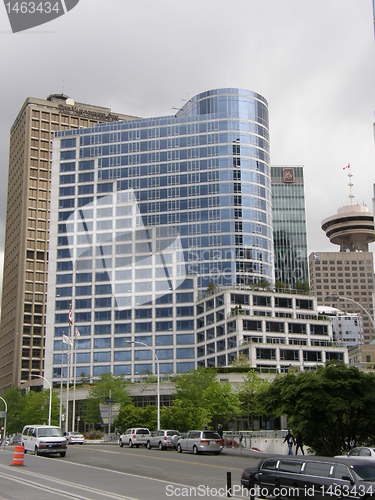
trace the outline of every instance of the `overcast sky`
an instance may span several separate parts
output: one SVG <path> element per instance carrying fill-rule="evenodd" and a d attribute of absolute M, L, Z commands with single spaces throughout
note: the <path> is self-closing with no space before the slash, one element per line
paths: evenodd
<path fill-rule="evenodd" d="M 365 204 L 372 210 L 374 174 L 375 47 L 373 23 L 372 0 L 83 0 L 65 15 L 49 23 L 27 31 L 13 34 L 4 7 L 0 6 L 0 167 L 2 175 L 0 186 L 0 263 L 2 259 L 6 208 L 6 186 L 9 146 L 9 130 L 27 96 L 46 98 L 49 94 L 64 92 L 76 101 L 109 107 L 115 112 L 145 117 L 174 114 L 184 100 L 206 90 L 223 87 L 247 88 L 263 95 L 269 102 L 271 146 L 271 165 L 304 165 L 308 242 L 308 251 L 336 251 L 320 228 L 321 221 L 349 202 L 348 176 L 343 167 L 350 163 L 353 176 L 355 203 Z"/>

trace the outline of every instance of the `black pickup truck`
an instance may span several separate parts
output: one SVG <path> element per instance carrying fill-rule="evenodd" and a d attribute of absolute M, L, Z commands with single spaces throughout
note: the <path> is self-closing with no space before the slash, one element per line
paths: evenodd
<path fill-rule="evenodd" d="M 295 499 L 310 499 L 330 500 L 338 498 L 344 499 L 367 499 L 375 496 L 375 461 L 369 460 L 352 459 L 348 457 L 330 458 L 326 457 L 306 456 L 293 457 L 289 456 L 275 456 L 262 459 L 256 467 L 244 469 L 241 476 L 241 484 L 243 488 L 243 495 L 247 495 L 250 500 L 258 498 Z"/>

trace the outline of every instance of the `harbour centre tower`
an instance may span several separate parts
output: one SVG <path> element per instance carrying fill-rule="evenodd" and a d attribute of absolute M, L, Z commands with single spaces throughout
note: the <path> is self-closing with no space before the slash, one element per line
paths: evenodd
<path fill-rule="evenodd" d="M 102 359 L 112 370 L 117 346 L 131 350 L 125 342 L 148 338 L 146 344 L 156 348 L 158 335 L 167 337 L 156 325 L 159 315 L 171 323 L 173 358 L 178 349 L 192 348 L 194 341 L 194 304 L 199 290 L 204 291 L 210 286 L 238 286 L 256 283 L 263 279 L 274 283 L 274 266 L 268 112 L 267 101 L 258 93 L 237 89 L 218 89 L 205 92 L 190 99 L 175 115 L 100 124 L 93 128 L 61 131 L 56 134 L 53 146 L 46 348 L 46 376 L 58 380 L 61 357 L 63 331 L 70 327 L 68 316 L 71 307 L 72 321 L 80 332 L 82 371 L 89 376 L 95 375 L 95 342 L 107 350 Z M 175 302 L 177 293 L 181 295 L 184 287 L 193 291 L 179 321 Z M 183 322 L 191 334 L 185 345 L 178 340 L 178 321 Z M 189 364 L 168 370 L 173 372 L 191 368 L 196 358 L 193 348 L 185 358 Z M 130 340 L 116 340 L 116 334 Z M 131 360 L 125 353 L 123 360 Z"/>

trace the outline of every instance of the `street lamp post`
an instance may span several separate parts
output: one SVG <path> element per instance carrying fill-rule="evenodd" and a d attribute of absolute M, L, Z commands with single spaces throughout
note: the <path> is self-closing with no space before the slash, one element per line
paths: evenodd
<path fill-rule="evenodd" d="M 149 349 L 153 354 L 155 358 L 157 366 L 157 430 L 161 429 L 160 428 L 160 378 L 159 365 L 159 361 L 157 356 L 155 350 L 148 345 L 142 342 L 138 341 L 126 341 L 126 343 L 133 344 L 138 344 L 143 346 Z"/>
<path fill-rule="evenodd" d="M 48 425 L 51 425 L 51 414 L 52 396 L 52 388 L 50 382 L 43 376 L 34 374 L 30 376 L 33 377 L 35 377 L 43 379 L 46 381 L 49 387 L 49 412 L 48 421 Z"/>
<path fill-rule="evenodd" d="M 5 406 L 4 419 L 4 426 L 3 439 L 4 451 L 5 453 L 6 437 L 6 428 L 7 410 L 7 404 L 5 400 L 1 397 L 0 396 L 0 400 L 2 400 Z"/>
<path fill-rule="evenodd" d="M 369 318 L 375 333 L 375 324 L 374 320 L 370 314 L 361 304 L 354 300 L 353 299 L 342 296 L 330 295 L 325 296 L 325 300 L 329 301 L 342 300 L 351 302 L 357 305 L 368 317 Z"/>

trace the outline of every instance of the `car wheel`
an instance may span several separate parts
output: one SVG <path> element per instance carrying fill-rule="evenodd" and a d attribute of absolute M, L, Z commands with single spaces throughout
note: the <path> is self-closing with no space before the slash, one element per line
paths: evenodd
<path fill-rule="evenodd" d="M 178 443 L 177 446 L 177 451 L 180 453 L 182 453 L 182 449 L 181 444 Z"/>
<path fill-rule="evenodd" d="M 219 455 L 220 453 L 220 451 L 216 452 L 214 452 L 215 455 Z"/>
<path fill-rule="evenodd" d="M 193 454 L 196 455 L 199 453 L 198 449 L 196 445 L 194 445 L 193 448 Z"/>
<path fill-rule="evenodd" d="M 151 449 L 151 444 L 149 440 L 148 440 L 146 444 L 146 448 L 148 449 Z"/>
<path fill-rule="evenodd" d="M 123 447 L 123 443 L 121 439 L 120 438 L 119 443 L 120 447 Z"/>
<path fill-rule="evenodd" d="M 133 444 L 131 440 L 130 439 L 128 444 L 130 448 L 133 448 Z"/>
<path fill-rule="evenodd" d="M 65 457 L 66 456 L 66 452 L 61 452 L 60 455 L 60 457 Z"/>
<path fill-rule="evenodd" d="M 39 454 L 38 448 L 36 445 L 35 447 L 34 453 L 37 457 Z"/>
<path fill-rule="evenodd" d="M 159 442 L 158 447 L 158 448 L 161 452 L 164 448 L 162 442 Z"/>

